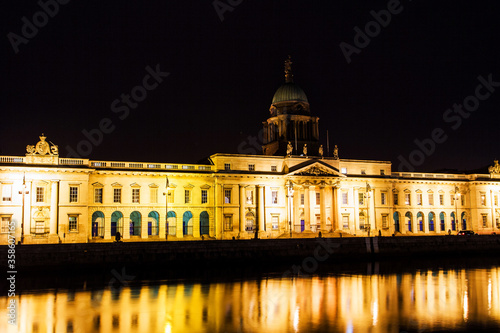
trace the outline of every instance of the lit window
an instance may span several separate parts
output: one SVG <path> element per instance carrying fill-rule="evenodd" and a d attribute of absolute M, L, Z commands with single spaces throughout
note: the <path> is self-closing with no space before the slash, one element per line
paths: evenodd
<path fill-rule="evenodd" d="M 204 204 L 208 202 L 208 191 L 203 189 L 201 191 L 201 203 Z"/>
<path fill-rule="evenodd" d="M 150 203 L 158 203 L 158 188 L 150 188 Z"/>
<path fill-rule="evenodd" d="M 394 205 L 398 205 L 399 204 L 398 201 L 399 198 L 398 193 L 393 193 L 393 197 Z"/>
<path fill-rule="evenodd" d="M 483 192 L 480 193 L 481 204 L 482 206 L 486 206 L 486 194 Z"/>
<path fill-rule="evenodd" d="M 233 229 L 232 215 L 226 214 L 228 215 L 224 215 L 224 229 L 227 231 L 232 231 Z"/>
<path fill-rule="evenodd" d="M 224 166 L 224 170 L 231 170 L 231 166 L 230 163 L 225 163 Z"/>
<path fill-rule="evenodd" d="M 11 216 L 2 216 L 1 219 L 1 233 L 10 233 Z"/>
<path fill-rule="evenodd" d="M 450 204 L 453 205 L 455 201 L 455 196 L 452 194 L 450 194 Z"/>
<path fill-rule="evenodd" d="M 68 228 L 69 232 L 77 232 L 78 230 L 78 219 L 77 215 L 69 215 L 69 217 Z"/>
<path fill-rule="evenodd" d="M 279 216 L 272 216 L 272 230 L 278 230 L 279 228 Z"/>
<path fill-rule="evenodd" d="M 246 193 L 246 203 L 249 204 L 253 204 L 253 191 L 251 190 L 247 190 Z"/>
<path fill-rule="evenodd" d="M 445 195 L 441 194 L 440 193 L 439 198 L 440 205 L 444 205 L 444 196 Z"/>
<path fill-rule="evenodd" d="M 36 202 L 44 202 L 44 187 L 37 187 L 36 190 Z"/>
<path fill-rule="evenodd" d="M 343 174 L 347 174 L 347 168 L 343 167 L 342 169 L 341 167 L 341 173 Z"/>
<path fill-rule="evenodd" d="M 78 202 L 78 187 L 74 186 L 72 186 L 68 189 L 70 190 L 69 198 L 69 202 L 73 203 Z"/>
<path fill-rule="evenodd" d="M 359 216 L 359 228 L 360 230 L 364 230 L 365 228 L 365 217 L 364 213 L 360 213 Z"/>
<path fill-rule="evenodd" d="M 463 195 L 460 196 L 461 201 L 461 205 L 464 206 L 465 206 L 465 196 Z"/>
<path fill-rule="evenodd" d="M 2 200 L 5 201 L 12 201 L 12 185 L 8 184 L 4 184 L 2 187 Z"/>
<path fill-rule="evenodd" d="M 428 193 L 428 197 L 429 205 L 434 205 L 434 200 L 433 193 Z"/>
<path fill-rule="evenodd" d="M 94 191 L 94 202 L 97 203 L 102 203 L 103 201 L 103 188 L 95 188 Z"/>
<path fill-rule="evenodd" d="M 422 205 L 422 195 L 421 193 L 417 193 L 417 205 Z"/>
<path fill-rule="evenodd" d="M 410 193 L 405 193 L 405 205 L 411 205 L 411 198 Z"/>
<path fill-rule="evenodd" d="M 255 171 L 255 164 L 249 164 L 248 166 L 248 170 L 251 171 Z"/>
<path fill-rule="evenodd" d="M 342 217 L 343 229 L 345 230 L 349 229 L 349 216 L 347 215 L 343 215 Z"/>
<path fill-rule="evenodd" d="M 185 204 L 189 204 L 191 201 L 190 195 L 191 191 L 189 190 L 185 190 Z"/>
<path fill-rule="evenodd" d="M 277 190 L 273 190 L 271 193 L 272 204 L 278 204 L 278 192 Z"/>
<path fill-rule="evenodd" d="M 385 192 L 381 192 L 381 205 L 386 205 L 387 203 L 387 193 Z"/>
<path fill-rule="evenodd" d="M 302 194 L 300 194 L 300 205 L 301 205 L 303 206 L 305 202 L 305 196 L 302 192 Z"/>
<path fill-rule="evenodd" d="M 113 202 L 116 203 L 121 203 L 121 188 L 114 188 L 113 191 Z"/>
<path fill-rule="evenodd" d="M 364 193 L 359 193 L 358 196 L 359 201 L 359 205 L 364 205 Z"/>
<path fill-rule="evenodd" d="M 382 215 L 382 227 L 384 228 L 388 228 L 388 216 L 386 215 Z"/>
<path fill-rule="evenodd" d="M 230 204 L 231 202 L 231 189 L 225 189 L 224 192 L 224 203 L 226 204 Z"/>
<path fill-rule="evenodd" d="M 174 203 L 174 191 L 172 190 L 168 190 L 168 194 L 167 197 L 168 195 L 167 201 L 168 199 L 168 203 Z"/>
<path fill-rule="evenodd" d="M 316 192 L 315 195 L 316 193 L 316 205 L 320 205 L 321 196 L 320 192 Z"/>
<path fill-rule="evenodd" d="M 342 203 L 343 205 L 347 205 L 348 203 L 348 193 L 346 192 L 342 192 Z"/>
<path fill-rule="evenodd" d="M 487 226 L 487 215 L 485 214 L 481 216 L 483 217 L 482 218 L 483 228 L 486 228 Z"/>
<path fill-rule="evenodd" d="M 140 189 L 136 188 L 132 189 L 132 202 L 135 203 L 139 203 L 140 201 Z"/>
<path fill-rule="evenodd" d="M 278 171 L 277 170 L 277 166 L 276 165 L 272 165 L 271 167 L 271 171 L 274 172 Z"/>

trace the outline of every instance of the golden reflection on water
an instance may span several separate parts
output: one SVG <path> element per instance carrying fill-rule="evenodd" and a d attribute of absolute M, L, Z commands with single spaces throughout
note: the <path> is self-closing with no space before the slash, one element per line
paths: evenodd
<path fill-rule="evenodd" d="M 17 327 L 7 324 L 7 297 L 0 297 L 0 332 L 166 332 L 300 332 L 323 331 L 348 332 L 398 332 L 409 327 L 413 330 L 458 329 L 469 323 L 500 323 L 500 267 L 488 269 L 468 270 L 439 270 L 393 275 L 352 275 L 300 278 L 277 278 L 227 283 L 199 284 L 164 284 L 89 291 L 52 291 L 23 295 L 17 299 L 19 303 Z"/>

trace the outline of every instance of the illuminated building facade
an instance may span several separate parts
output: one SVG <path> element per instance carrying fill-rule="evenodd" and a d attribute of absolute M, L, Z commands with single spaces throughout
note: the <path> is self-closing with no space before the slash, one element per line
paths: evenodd
<path fill-rule="evenodd" d="M 285 83 L 275 93 L 270 110 L 270 116 L 263 124 L 263 155 L 217 154 L 210 156 L 206 164 L 189 165 L 185 164 L 102 161 L 59 157 L 58 147 L 48 142 L 43 134 L 36 145 L 28 145 L 26 156 L 0 156 L 0 213 L 1 223 L 0 244 L 6 244 L 9 233 L 24 243 L 112 242 L 118 233 L 126 241 L 229 239 L 296 237 L 337 236 L 341 233 L 347 236 L 445 234 L 467 229 L 480 233 L 497 233 L 500 228 L 500 167 L 496 161 L 487 174 L 455 174 L 407 172 L 393 172 L 389 161 L 340 159 L 336 145 L 332 157 L 325 157 L 319 141 L 318 117 L 312 115 L 305 92 L 293 82 L 290 59 L 285 62 Z"/>

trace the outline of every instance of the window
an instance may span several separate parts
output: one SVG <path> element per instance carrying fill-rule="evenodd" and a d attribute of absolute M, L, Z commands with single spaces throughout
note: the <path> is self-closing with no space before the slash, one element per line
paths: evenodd
<path fill-rule="evenodd" d="M 186 189 L 185 190 L 185 204 L 189 204 L 191 201 L 191 195 L 190 197 L 191 191 Z"/>
<path fill-rule="evenodd" d="M 103 203 L 103 188 L 95 188 L 94 191 L 94 202 L 97 203 Z"/>
<path fill-rule="evenodd" d="M 349 216 L 347 215 L 343 215 L 342 217 L 343 229 L 345 230 L 349 229 Z"/>
<path fill-rule="evenodd" d="M 342 203 L 343 205 L 347 205 L 348 203 L 348 193 L 346 192 L 342 192 Z"/>
<path fill-rule="evenodd" d="M 341 167 L 341 173 L 343 174 L 347 174 L 347 168 L 343 167 L 342 169 Z"/>
<path fill-rule="evenodd" d="M 272 218 L 272 230 L 278 230 L 279 228 L 279 216 L 277 216 L 273 215 Z"/>
<path fill-rule="evenodd" d="M 201 192 L 201 203 L 204 204 L 208 202 L 208 191 L 204 189 L 202 189 Z"/>
<path fill-rule="evenodd" d="M 174 191 L 172 190 L 168 190 L 167 197 L 168 203 L 174 203 Z"/>
<path fill-rule="evenodd" d="M 382 228 L 388 228 L 388 215 L 384 215 L 386 214 L 382 215 Z"/>
<path fill-rule="evenodd" d="M 362 175 L 366 175 L 366 170 L 365 169 L 361 169 L 361 173 Z"/>
<path fill-rule="evenodd" d="M 74 186 L 70 186 L 69 190 L 69 202 L 73 203 L 78 202 L 78 187 Z"/>
<path fill-rule="evenodd" d="M 450 194 L 450 204 L 453 205 L 455 204 L 455 198 L 454 194 Z"/>
<path fill-rule="evenodd" d="M 364 205 L 364 193 L 358 193 L 359 206 L 360 205 Z"/>
<path fill-rule="evenodd" d="M 498 197 L 496 194 L 494 197 L 494 205 L 497 206 L 498 206 Z"/>
<path fill-rule="evenodd" d="M 385 175 L 385 170 L 384 169 L 380 169 L 380 175 Z"/>
<path fill-rule="evenodd" d="M 272 204 L 278 204 L 278 191 L 276 190 L 272 190 L 271 194 Z"/>
<path fill-rule="evenodd" d="M 113 191 L 113 202 L 116 203 L 121 203 L 121 188 L 114 188 Z"/>
<path fill-rule="evenodd" d="M 247 190 L 246 193 L 246 203 L 249 204 L 253 204 L 253 191 L 251 190 Z"/>
<path fill-rule="evenodd" d="M 439 194 L 439 203 L 441 206 L 444 205 L 444 196 L 443 194 Z"/>
<path fill-rule="evenodd" d="M 140 201 L 140 189 L 136 188 L 132 189 L 132 202 L 135 203 L 139 203 Z"/>
<path fill-rule="evenodd" d="M 405 205 L 411 205 L 411 194 L 409 193 L 405 193 Z"/>
<path fill-rule="evenodd" d="M 359 228 L 360 230 L 364 230 L 365 228 L 365 217 L 364 213 L 360 213 L 359 216 Z"/>
<path fill-rule="evenodd" d="M 386 205 L 387 203 L 387 193 L 385 192 L 381 192 L 381 205 Z"/>
<path fill-rule="evenodd" d="M 230 204 L 231 202 L 231 189 L 225 189 L 224 192 L 224 203 L 226 204 Z"/>
<path fill-rule="evenodd" d="M 486 228 L 487 226 L 487 215 L 485 214 L 483 214 L 482 217 L 483 228 Z"/>
<path fill-rule="evenodd" d="M 394 205 L 398 205 L 399 204 L 398 201 L 399 197 L 398 193 L 393 193 L 393 197 Z"/>
<path fill-rule="evenodd" d="M 4 184 L 2 187 L 2 200 L 5 201 L 12 201 L 12 185 L 10 184 Z"/>
<path fill-rule="evenodd" d="M 422 205 L 422 195 L 421 193 L 417 193 L 417 205 Z"/>
<path fill-rule="evenodd" d="M 463 195 L 460 196 L 461 201 L 461 205 L 464 206 L 465 206 L 465 196 Z"/>
<path fill-rule="evenodd" d="M 155 188 L 150 188 L 150 203 L 158 203 L 158 188 L 154 187 Z"/>
<path fill-rule="evenodd" d="M 317 192 L 315 193 L 316 197 L 316 205 L 320 205 L 321 200 L 321 196 L 320 192 Z"/>
<path fill-rule="evenodd" d="M 248 166 L 248 170 L 251 171 L 255 171 L 255 164 L 249 164 Z"/>
<path fill-rule="evenodd" d="M 480 192 L 480 196 L 481 204 L 482 206 L 486 206 L 486 194 L 484 192 Z"/>
<path fill-rule="evenodd" d="M 232 215 L 228 214 L 224 215 L 224 230 L 228 231 L 232 231 L 233 230 Z"/>
<path fill-rule="evenodd" d="M 429 205 L 434 205 L 434 200 L 433 193 L 428 193 L 428 197 Z"/>
<path fill-rule="evenodd" d="M 78 230 L 78 216 L 76 215 L 69 215 L 69 217 L 68 228 L 69 232 L 77 232 Z"/>
<path fill-rule="evenodd" d="M 224 166 L 224 170 L 231 170 L 231 166 L 230 163 L 225 163 Z"/>
<path fill-rule="evenodd" d="M 274 172 L 278 171 L 277 170 L 277 166 L 276 165 L 272 165 L 271 167 L 271 171 Z"/>
<path fill-rule="evenodd" d="M 1 219 L 1 233 L 8 233 L 10 232 L 11 216 L 2 216 Z"/>
<path fill-rule="evenodd" d="M 37 187 L 36 190 L 36 202 L 44 202 L 44 187 Z"/>
<path fill-rule="evenodd" d="M 301 205 L 303 206 L 305 202 L 305 196 L 302 192 L 302 194 L 300 194 L 300 205 Z"/>

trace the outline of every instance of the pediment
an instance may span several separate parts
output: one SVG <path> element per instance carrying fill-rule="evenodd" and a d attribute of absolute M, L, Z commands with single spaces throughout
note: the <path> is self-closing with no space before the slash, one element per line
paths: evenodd
<path fill-rule="evenodd" d="M 335 168 L 331 166 L 324 163 L 318 162 L 314 162 L 304 166 L 297 166 L 297 168 L 292 168 L 296 170 L 292 170 L 287 174 L 290 176 L 296 176 L 319 177 L 347 177 L 341 173 Z"/>

